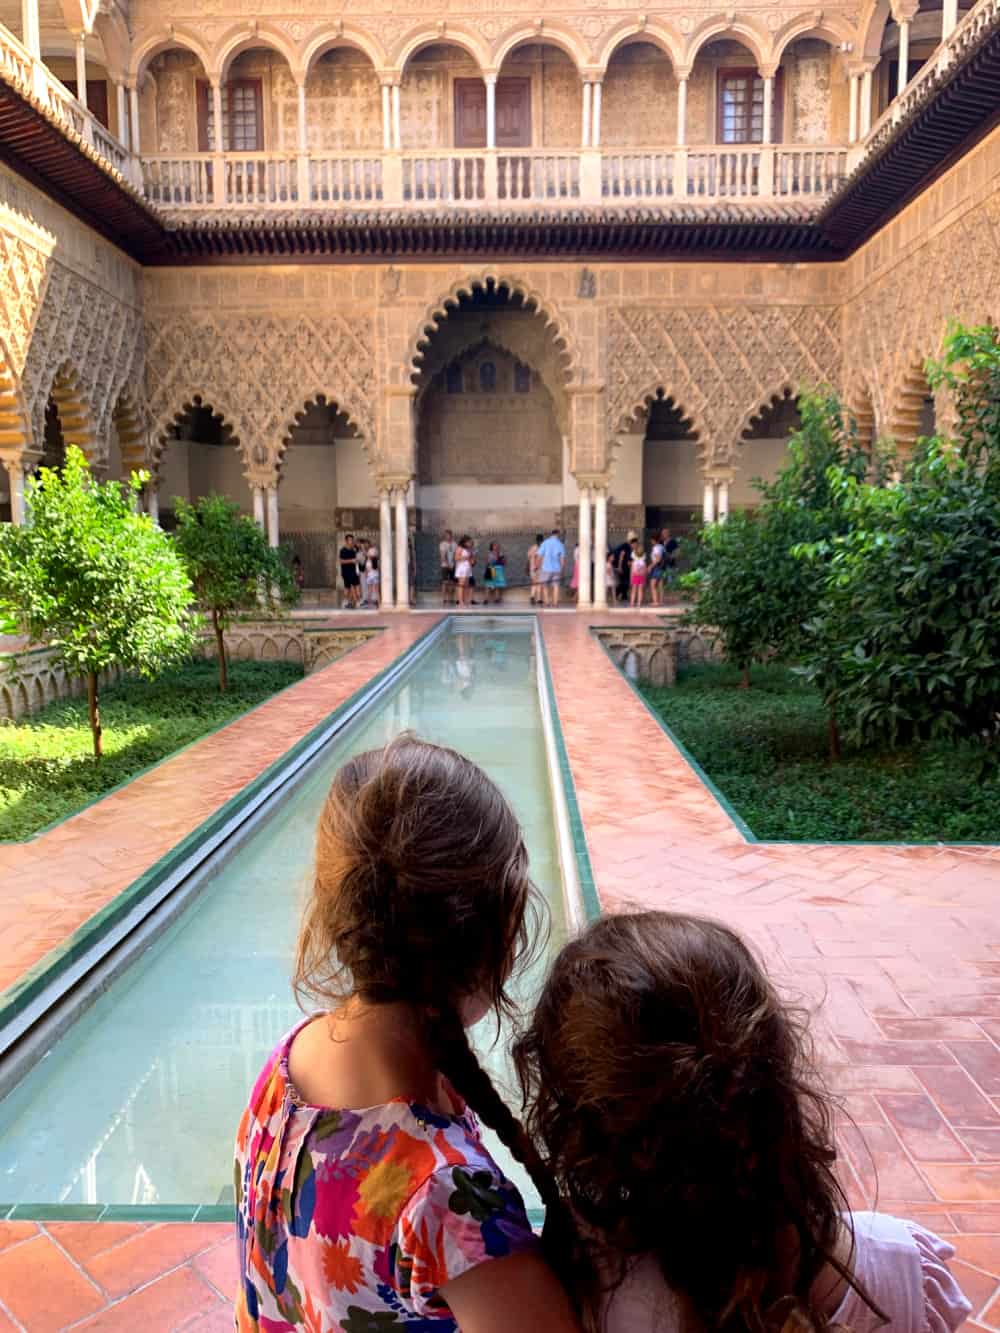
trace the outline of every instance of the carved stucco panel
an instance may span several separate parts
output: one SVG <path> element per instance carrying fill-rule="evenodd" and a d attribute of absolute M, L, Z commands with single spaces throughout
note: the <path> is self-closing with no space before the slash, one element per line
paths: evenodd
<path fill-rule="evenodd" d="M 0 319 L 2 323 L 4 348 L 11 361 L 11 371 L 19 378 L 23 373 L 36 317 L 44 298 L 51 264 L 42 253 L 19 238 L 0 229 Z"/>
<path fill-rule="evenodd" d="M 63 367 L 72 367 L 88 407 L 93 441 L 98 459 L 105 457 L 112 412 L 123 391 L 141 403 L 144 344 L 142 315 L 61 266 L 52 264 L 43 300 L 36 319 L 22 377 L 22 388 L 36 446 L 44 437 L 45 408 L 55 378 Z"/>
<path fill-rule="evenodd" d="M 855 402 L 870 396 L 880 434 L 888 432 L 911 379 L 928 357 L 938 355 L 949 319 L 977 324 L 989 320 L 1000 324 L 1000 196 L 994 195 L 959 218 L 951 227 L 929 236 L 884 275 L 874 279 L 844 310 L 845 376 L 848 399 Z M 853 262 L 861 264 L 869 257 L 863 252 Z"/>
<path fill-rule="evenodd" d="M 147 389 L 156 453 L 174 419 L 196 396 L 222 416 L 238 437 L 246 461 L 257 466 L 277 467 L 288 434 L 306 403 L 321 393 L 338 404 L 366 440 L 372 440 L 374 432 L 375 371 L 370 318 L 337 315 L 284 317 L 236 313 L 223 316 L 151 316 L 147 323 Z"/>
<path fill-rule="evenodd" d="M 835 307 L 715 307 L 656 309 L 626 306 L 608 311 L 608 425 L 613 434 L 642 412 L 646 400 L 660 389 L 678 403 L 696 427 L 707 462 L 728 465 L 750 416 L 786 387 L 796 390 L 802 385 L 841 382 L 840 317 Z"/>

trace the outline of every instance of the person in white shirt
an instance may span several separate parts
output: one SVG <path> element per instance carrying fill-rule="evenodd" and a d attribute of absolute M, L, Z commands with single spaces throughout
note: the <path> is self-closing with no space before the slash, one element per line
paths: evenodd
<path fill-rule="evenodd" d="M 812 1062 L 806 1018 L 784 1000 L 740 935 L 719 922 L 682 914 L 649 911 L 605 915 L 562 949 L 541 994 L 530 1026 L 514 1045 L 514 1056 L 527 1109 L 527 1130 L 551 1173 L 577 1235 L 570 1282 L 583 1309 L 585 1327 L 600 1333 L 818 1333 L 833 1328 L 870 1333 L 887 1324 L 893 1333 L 953 1333 L 972 1309 L 947 1266 L 954 1249 L 920 1223 L 848 1209 L 835 1173 L 834 1105 Z"/>
<path fill-rule="evenodd" d="M 442 605 L 454 604 L 456 595 L 455 568 L 455 560 L 456 544 L 451 530 L 446 530 L 439 544 L 439 557 L 441 581 Z"/>

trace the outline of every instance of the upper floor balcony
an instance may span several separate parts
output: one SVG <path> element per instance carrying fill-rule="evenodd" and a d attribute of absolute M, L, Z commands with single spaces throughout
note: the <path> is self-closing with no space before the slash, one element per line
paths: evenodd
<path fill-rule="evenodd" d="M 377 34 L 343 22 L 292 25 L 295 36 L 265 20 L 223 28 L 216 39 L 181 24 L 133 32 L 116 9 L 101 8 L 75 31 L 39 21 L 39 0 L 0 1 L 0 78 L 29 93 L 44 113 L 157 209 L 188 215 L 213 211 L 425 210 L 648 204 L 781 203 L 820 206 L 894 124 L 921 85 L 948 67 L 964 30 L 1000 1 L 982 0 L 964 16 L 957 1 L 873 0 L 859 26 L 840 15 L 806 10 L 776 27 L 732 12 L 694 24 L 678 12 L 626 20 L 594 39 L 553 17 L 505 30 L 505 19 L 475 28 L 444 20 L 402 31 L 388 50 Z"/>

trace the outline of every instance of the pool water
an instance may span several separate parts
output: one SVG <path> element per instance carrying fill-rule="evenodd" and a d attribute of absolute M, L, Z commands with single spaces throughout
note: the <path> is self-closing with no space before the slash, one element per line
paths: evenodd
<path fill-rule="evenodd" d="M 0 1200 L 9 1204 L 224 1204 L 232 1202 L 232 1151 L 235 1128 L 258 1070 L 281 1036 L 302 1017 L 291 994 L 289 976 L 299 909 L 310 875 L 314 830 L 331 777 L 349 755 L 384 743 L 404 729 L 458 749 L 485 768 L 505 791 L 524 826 L 533 877 L 548 900 L 552 914 L 550 951 L 564 935 L 563 895 L 537 685 L 533 621 L 455 621 L 377 704 L 341 735 L 288 799 L 270 814 L 181 914 L 82 1017 L 6 1098 L 0 1110 Z M 507 1035 L 485 1021 L 475 1037 L 499 1083 L 512 1086 L 504 1052 Z M 491 1144 L 533 1204 L 538 1202 L 523 1175 L 496 1144 Z M 524 999 L 536 988 L 544 956 L 519 985 Z"/>

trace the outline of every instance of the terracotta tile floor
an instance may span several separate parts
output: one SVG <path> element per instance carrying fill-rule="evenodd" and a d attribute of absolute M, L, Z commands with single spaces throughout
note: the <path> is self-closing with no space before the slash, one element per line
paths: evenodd
<path fill-rule="evenodd" d="M 857 1126 L 845 1124 L 841 1134 L 844 1179 L 855 1206 L 870 1206 L 877 1171 L 880 1206 L 920 1219 L 951 1238 L 959 1253 L 955 1268 L 974 1306 L 973 1328 L 1000 1330 L 1000 911 L 1000 849 L 748 845 L 587 632 L 585 616 L 543 617 L 559 710 L 598 887 L 604 907 L 671 906 L 718 915 L 752 936 L 782 982 L 818 1009 L 815 1029 L 819 1051 Z M 0 848 L 0 931 L 6 947 L 0 969 L 4 985 L 145 868 L 424 630 L 428 616 L 387 618 L 388 631 L 330 668 L 31 845 Z M 228 1297 L 235 1280 L 229 1226 L 0 1223 L 0 1330 L 23 1328 L 36 1333 L 72 1328 L 203 1332 L 232 1328 Z"/>

